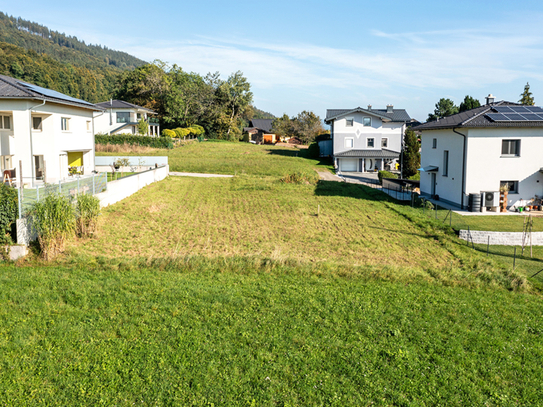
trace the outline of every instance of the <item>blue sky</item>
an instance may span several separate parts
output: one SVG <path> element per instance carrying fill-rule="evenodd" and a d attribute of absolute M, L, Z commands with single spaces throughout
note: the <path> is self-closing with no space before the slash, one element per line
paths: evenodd
<path fill-rule="evenodd" d="M 303 110 L 312 110 L 323 118 L 327 108 L 349 108 L 371 104 L 375 108 L 384 108 L 387 104 L 406 109 L 411 116 L 423 122 L 441 97 L 452 98 L 458 105 L 468 93 L 483 102 L 486 95 L 493 93 L 498 100 L 517 101 L 527 81 L 538 105 L 543 105 L 543 2 L 527 0 L 519 2 L 497 0 L 491 1 L 349 1 L 345 0 L 327 1 L 164 1 L 152 2 L 135 0 L 130 2 L 102 1 L 34 1 L 8 2 L 0 0 L 1 11 L 46 25 L 51 29 L 73 35 L 90 43 L 96 43 L 127 52 L 147 61 L 158 59 L 201 74 L 218 71 L 225 78 L 231 73 L 241 69 L 252 85 L 255 106 L 277 115 L 286 113 L 292 116 Z"/>

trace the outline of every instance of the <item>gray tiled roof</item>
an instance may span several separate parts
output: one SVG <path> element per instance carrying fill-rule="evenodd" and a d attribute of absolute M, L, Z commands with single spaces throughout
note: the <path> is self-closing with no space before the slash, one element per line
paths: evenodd
<path fill-rule="evenodd" d="M 332 120 L 344 115 L 357 112 L 368 113 L 379 116 L 392 121 L 393 122 L 407 122 L 411 120 L 411 118 L 405 109 L 393 109 L 393 113 L 387 113 L 387 109 L 366 109 L 359 107 L 352 109 L 328 109 L 326 115 L 325 121 L 327 124 Z"/>
<path fill-rule="evenodd" d="M 530 121 L 512 122 L 496 122 L 487 117 L 485 113 L 493 113 L 490 107 L 497 106 L 518 106 L 519 104 L 511 102 L 502 101 L 487 105 L 486 105 L 440 119 L 436 121 L 427 122 L 417 126 L 413 127 L 413 130 L 419 131 L 457 128 L 488 127 L 492 128 L 519 127 L 543 127 L 543 122 Z"/>
<path fill-rule="evenodd" d="M 367 157 L 376 158 L 398 158 L 400 153 L 392 150 L 384 149 L 353 149 L 334 154 L 335 157 L 352 157 L 369 158 Z"/>
<path fill-rule="evenodd" d="M 109 100 L 111 101 L 102 102 L 95 104 L 98 106 L 105 109 L 114 108 L 133 108 L 137 109 L 144 110 L 151 113 L 156 113 L 156 112 L 150 109 L 130 103 L 125 101 L 119 100 Z"/>
<path fill-rule="evenodd" d="M 35 86 L 8 76 L 0 75 L 0 98 L 19 99 L 26 99 L 45 100 L 51 102 L 70 105 L 97 111 L 104 110 L 88 102 L 71 97 L 58 92 L 50 92 L 58 97 L 53 96 L 42 93 L 36 87 L 32 88 L 28 86 Z M 48 92 L 50 91 L 43 88 L 43 92 Z"/>
<path fill-rule="evenodd" d="M 262 130 L 266 132 L 271 132 L 272 128 L 273 119 L 252 119 L 251 122 L 251 126 Z"/>

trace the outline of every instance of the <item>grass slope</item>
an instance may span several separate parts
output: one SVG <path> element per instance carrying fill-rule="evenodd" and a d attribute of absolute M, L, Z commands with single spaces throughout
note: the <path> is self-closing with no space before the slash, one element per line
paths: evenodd
<path fill-rule="evenodd" d="M 292 406 L 325 405 L 347 406 L 374 405 L 430 406 L 437 405 L 540 405 L 542 397 L 542 298 L 499 290 L 460 289 L 422 283 L 413 285 L 346 277 L 304 275 L 284 267 L 261 269 L 226 270 L 220 263 L 193 262 L 153 268 L 95 267 L 3 268 L 0 278 L 0 402 L 11 405 L 227 405 L 231 406 L 272 405 Z"/>

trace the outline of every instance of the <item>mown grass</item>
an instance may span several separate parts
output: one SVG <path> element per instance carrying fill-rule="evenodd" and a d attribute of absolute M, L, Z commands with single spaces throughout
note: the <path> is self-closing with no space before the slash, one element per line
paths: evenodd
<path fill-rule="evenodd" d="M 243 174 L 261 176 L 273 176 L 280 177 L 298 171 L 312 171 L 316 166 L 325 169 L 332 169 L 331 162 L 312 159 L 307 159 L 307 150 L 302 150 L 295 148 L 276 147 L 271 145 L 254 145 L 249 143 L 235 142 L 193 142 L 170 150 L 158 149 L 147 155 L 169 156 L 170 171 L 176 171 L 202 173 L 232 174 Z M 97 155 L 107 155 L 107 153 L 97 153 Z"/>
<path fill-rule="evenodd" d="M 134 267 L 127 263 L 115 264 L 104 261 L 87 266 L 27 268 L 3 267 L 0 276 L 0 401 L 7 405 L 225 405 L 234 406 L 269 405 L 296 406 L 319 405 L 353 406 L 368 405 L 487 405 L 502 406 L 540 405 L 542 397 L 543 320 L 541 316 L 542 301 L 540 296 L 485 289 L 462 289 L 421 282 L 414 284 L 383 281 L 362 277 L 304 273 L 302 269 L 269 263 L 258 267 L 242 261 L 220 263 L 198 257 L 178 262 L 156 262 L 148 267 Z"/>

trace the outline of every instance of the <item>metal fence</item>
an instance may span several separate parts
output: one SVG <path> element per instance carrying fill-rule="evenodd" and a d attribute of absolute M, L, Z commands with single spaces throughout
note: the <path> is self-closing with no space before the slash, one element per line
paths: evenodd
<path fill-rule="evenodd" d="M 34 188 L 18 188 L 19 218 L 26 217 L 34 204 L 43 199 L 52 193 L 59 194 L 70 197 L 74 197 L 81 194 L 96 194 L 107 190 L 107 173 L 99 173 L 89 177 L 78 177 L 72 180 L 60 181 L 56 184 L 49 184 L 39 185 Z"/>

